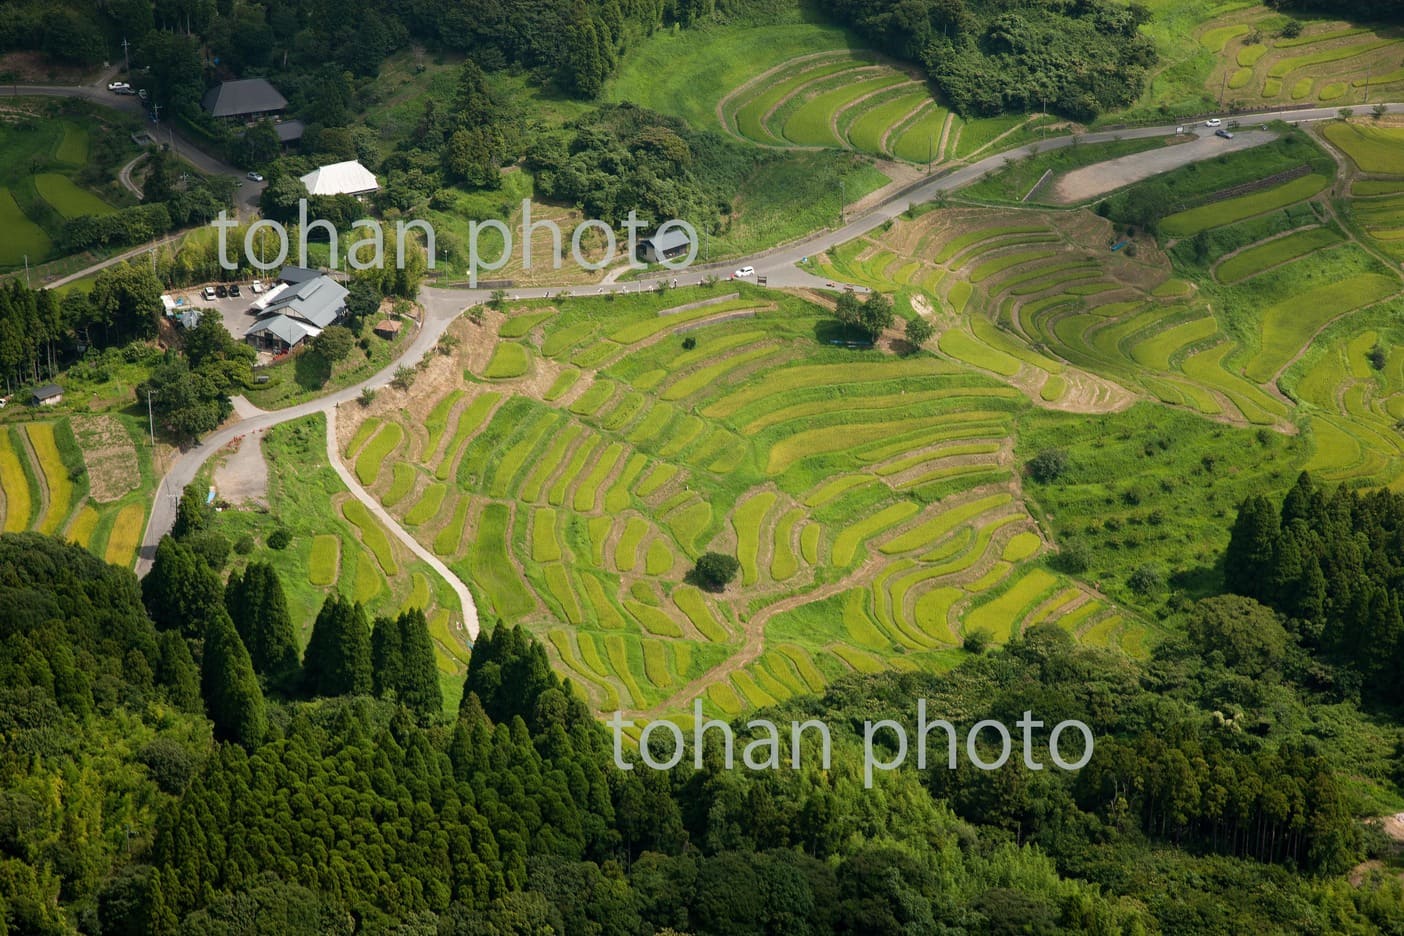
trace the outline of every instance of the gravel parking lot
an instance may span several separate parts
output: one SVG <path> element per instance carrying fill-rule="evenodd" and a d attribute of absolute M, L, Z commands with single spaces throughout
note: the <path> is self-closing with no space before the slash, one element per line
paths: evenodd
<path fill-rule="evenodd" d="M 1260 130 L 1234 130 L 1232 140 L 1215 136 L 1212 130 L 1201 125 L 1190 132 L 1199 135 L 1194 140 L 1109 160 L 1069 172 L 1053 180 L 1049 201 L 1060 204 L 1075 204 L 1179 167 L 1227 153 L 1259 146 L 1278 138 L 1275 132 Z"/>

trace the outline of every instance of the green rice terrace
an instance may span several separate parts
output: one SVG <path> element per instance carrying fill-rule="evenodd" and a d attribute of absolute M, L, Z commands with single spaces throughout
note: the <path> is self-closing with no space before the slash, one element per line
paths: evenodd
<path fill-rule="evenodd" d="M 250 560 L 275 563 L 304 643 L 326 595 L 334 589 L 365 605 L 371 615 L 395 615 L 408 608 L 422 608 L 427 617 L 444 691 L 450 699 L 456 699 L 467 663 L 466 638 L 460 629 L 463 614 L 456 597 L 437 573 L 403 546 L 347 489 L 326 460 L 326 419 L 318 414 L 272 427 L 262 440 L 262 454 L 270 468 L 265 505 L 221 512 L 212 520 L 212 528 L 236 544 L 230 567 L 238 569 Z M 363 484 L 375 483 L 385 457 L 402 439 L 400 425 L 371 419 L 362 422 L 346 465 Z M 383 498 L 396 504 L 396 492 L 408 490 L 409 465 L 383 466 L 391 478 Z M 234 458 L 243 445 L 258 445 L 260 440 L 245 438 L 220 454 L 220 459 Z M 275 549 L 268 540 L 279 529 L 291 536 L 285 548 Z M 208 466 L 197 481 L 197 489 L 205 489 L 217 465 Z"/>
<path fill-rule="evenodd" d="M 915 70 L 856 45 L 843 30 L 801 22 L 762 28 L 721 28 L 684 34 L 659 33 L 645 41 L 623 66 L 608 95 L 612 100 L 630 100 L 647 107 L 683 117 L 698 128 L 718 126 L 743 141 L 774 149 L 845 149 L 882 159 L 927 166 L 987 152 L 996 141 L 1017 142 L 1013 137 L 1031 121 L 1025 114 L 963 120 L 949 110 Z"/>
<path fill-rule="evenodd" d="M 54 115 L 55 103 L 41 101 L 8 110 L 0 121 L 0 227 L 6 234 L 0 241 L 0 269 L 21 268 L 26 260 L 32 267 L 58 256 L 64 222 L 78 216 L 112 214 L 117 208 L 85 185 L 83 172 L 94 164 L 93 134 L 107 129 L 100 149 L 105 157 L 115 153 L 137 152 L 134 145 L 124 142 L 125 136 L 96 121 L 77 115 L 65 119 Z M 131 199 L 119 193 L 114 170 L 109 187 L 113 199 Z"/>
<path fill-rule="evenodd" d="M 416 537 L 468 581 L 483 613 L 531 623 L 554 648 L 558 661 L 601 710 L 684 709 L 700 694 L 710 712 L 733 713 L 820 687 L 843 672 L 898 668 L 945 669 L 961 657 L 964 638 L 978 630 L 998 644 L 1034 621 L 1057 621 L 1084 639 L 1144 654 L 1151 636 L 1145 623 L 1086 586 L 1043 566 L 1044 536 L 1024 504 L 1013 464 L 1011 434 L 1027 404 L 1017 390 L 942 357 L 831 349 L 823 338 L 831 327 L 824 308 L 797 297 L 698 288 L 638 297 L 570 299 L 561 309 L 530 302 L 513 307 L 501 330 L 520 337 L 497 346 L 520 348 L 530 365 L 521 377 L 486 380 L 490 362 L 413 413 L 373 410 L 346 446 L 346 457 L 375 478 L 370 488 Z M 738 586 L 714 596 L 683 581 L 693 561 L 708 548 L 734 553 L 742 563 Z"/>
<path fill-rule="evenodd" d="M 1305 23 L 1299 30 L 1288 27 L 1289 18 L 1259 5 L 1214 19 L 1198 32 L 1199 43 L 1216 58 L 1207 90 L 1227 104 L 1249 109 L 1282 104 L 1314 103 L 1350 105 L 1397 99 L 1404 88 L 1404 34 L 1393 28 L 1377 28 L 1340 21 L 1315 20 Z"/>
<path fill-rule="evenodd" d="M 57 535 L 86 547 L 107 562 L 128 566 L 134 562 L 149 508 L 149 490 L 154 485 L 148 448 L 137 446 L 133 435 L 142 428 L 119 416 L 106 413 L 0 425 L 0 528 L 5 532 L 34 531 Z"/>
<path fill-rule="evenodd" d="M 1399 324 L 1400 275 L 1346 216 L 1379 194 L 1335 206 L 1336 163 L 1301 131 L 1285 131 L 1279 141 L 1186 167 L 1111 197 L 1101 212 L 929 205 L 818 258 L 818 272 L 894 294 L 899 317 L 925 316 L 936 333 L 921 350 L 891 331 L 870 351 L 846 348 L 828 296 L 770 292 L 732 283 L 637 295 L 514 302 L 479 326 L 459 322 L 460 351 L 439 361 L 428 389 L 376 402 L 341 427 L 342 454 L 374 496 L 469 585 L 485 617 L 525 622 L 548 642 L 557 663 L 601 711 L 685 712 L 700 697 L 707 712 L 732 715 L 823 686 L 848 671 L 946 670 L 979 642 L 1001 643 L 1036 622 L 1054 622 L 1082 641 L 1144 656 L 1160 635 L 1149 614 L 1157 580 L 1207 595 L 1235 506 L 1251 491 L 1284 487 L 1303 468 L 1330 482 L 1401 487 L 1404 331 Z M 706 550 L 737 556 L 739 579 L 716 595 L 687 582 L 689 569 Z M 1173 194 L 1153 235 L 1114 220 L 1147 187 L 1166 185 Z M 1367 143 L 1389 128 L 1335 123 L 1325 133 L 1377 173 Z M 1063 449 L 1069 463 L 1055 484 L 1026 467 L 1047 449 Z"/>

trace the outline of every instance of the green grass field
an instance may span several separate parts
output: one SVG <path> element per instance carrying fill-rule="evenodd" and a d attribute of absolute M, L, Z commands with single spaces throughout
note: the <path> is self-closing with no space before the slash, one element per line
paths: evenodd
<path fill-rule="evenodd" d="M 91 193 L 79 188 L 68 177 L 54 173 L 42 173 L 34 176 L 34 183 L 41 197 L 62 216 L 67 219 L 88 215 L 105 215 L 114 213 L 116 209 Z"/>

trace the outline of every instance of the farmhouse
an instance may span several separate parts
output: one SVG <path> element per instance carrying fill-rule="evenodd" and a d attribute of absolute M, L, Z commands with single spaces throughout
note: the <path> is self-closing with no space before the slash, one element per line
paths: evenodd
<path fill-rule="evenodd" d="M 319 196 L 351 195 L 360 196 L 377 191 L 379 187 L 376 177 L 356 160 L 351 160 L 320 167 L 300 178 L 310 195 Z"/>
<path fill-rule="evenodd" d="M 63 400 L 63 388 L 54 384 L 47 384 L 34 389 L 31 394 L 31 405 L 55 405 Z"/>
<path fill-rule="evenodd" d="M 245 340 L 258 348 L 281 353 L 291 350 L 341 319 L 346 313 L 345 300 L 349 290 L 322 273 L 295 283 L 286 283 L 259 301 L 267 304 L 254 307 L 260 319 L 245 332 Z"/>
<path fill-rule="evenodd" d="M 640 241 L 636 248 L 637 259 L 652 263 L 657 263 L 663 260 L 670 260 L 687 253 L 691 247 L 691 239 L 685 231 L 675 228 L 665 231 L 661 231 L 653 236 Z"/>
<path fill-rule="evenodd" d="M 245 79 L 224 82 L 208 91 L 203 98 L 202 105 L 213 117 L 237 121 L 281 113 L 287 107 L 287 100 L 265 79 Z"/>

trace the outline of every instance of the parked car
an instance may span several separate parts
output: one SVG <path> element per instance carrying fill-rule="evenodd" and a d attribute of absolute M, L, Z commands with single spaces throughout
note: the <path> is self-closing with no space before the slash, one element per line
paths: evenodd
<path fill-rule="evenodd" d="M 108 90 L 118 93 L 122 93 L 130 90 L 130 86 L 127 82 L 115 81 L 109 83 L 107 86 Z"/>
<path fill-rule="evenodd" d="M 218 284 L 215 288 L 215 294 L 219 299 L 227 298 L 229 294 L 225 284 Z"/>
<path fill-rule="evenodd" d="M 255 171 L 251 171 L 247 174 L 247 178 L 251 181 L 256 182 L 260 182 L 264 181 L 264 177 L 259 173 Z"/>
<path fill-rule="evenodd" d="M 240 288 L 239 284 L 235 283 L 230 285 L 229 290 L 229 297 L 240 297 Z"/>
<path fill-rule="evenodd" d="M 261 280 L 255 279 L 250 286 L 250 291 L 257 295 L 265 291 Z"/>
<path fill-rule="evenodd" d="M 1205 122 L 1205 126 L 1212 128 L 1219 127 L 1223 121 L 1219 118 L 1211 118 Z"/>
<path fill-rule="evenodd" d="M 147 101 L 149 99 L 149 95 L 146 89 L 139 89 L 137 92 L 138 97 L 143 101 Z"/>
<path fill-rule="evenodd" d="M 1216 136 L 1225 139 L 1232 139 L 1233 135 L 1231 132 L 1225 129 L 1218 129 L 1215 133 Z"/>
<path fill-rule="evenodd" d="M 207 286 L 202 290 L 202 295 L 205 300 L 213 300 L 216 296 L 216 289 L 212 286 Z"/>
<path fill-rule="evenodd" d="M 753 276 L 755 273 L 754 267 L 750 266 L 744 266 L 736 271 L 733 275 L 734 278 L 741 278 Z"/>

